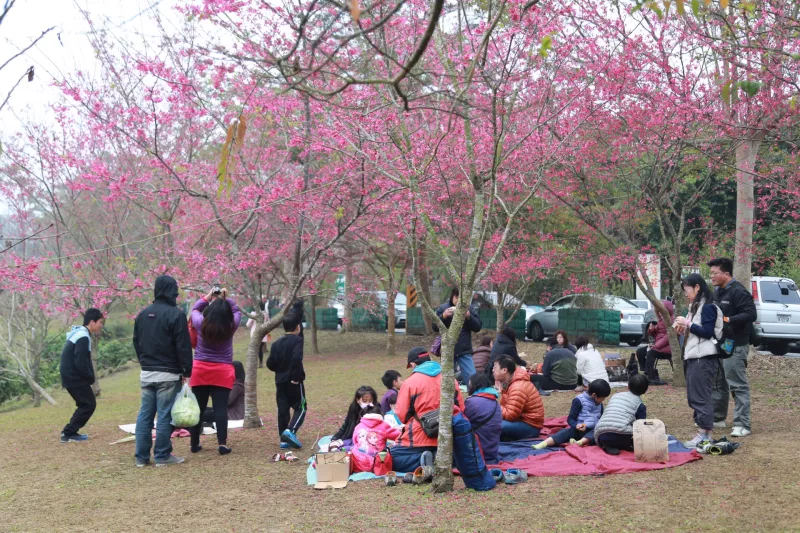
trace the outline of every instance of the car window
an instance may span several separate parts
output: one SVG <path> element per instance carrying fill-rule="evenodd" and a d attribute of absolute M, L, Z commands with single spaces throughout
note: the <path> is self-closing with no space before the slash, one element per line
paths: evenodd
<path fill-rule="evenodd" d="M 761 301 L 765 303 L 800 304 L 800 297 L 797 290 L 789 290 L 789 282 L 765 281 L 760 281 L 761 297 Z"/>
<path fill-rule="evenodd" d="M 557 309 L 561 309 L 569 307 L 574 297 L 570 296 L 569 297 L 565 297 L 558 300 L 554 303 L 551 306 Z"/>
<path fill-rule="evenodd" d="M 606 296 L 605 299 L 607 308 L 619 310 L 626 309 L 637 309 L 638 307 L 633 303 L 625 299 L 619 297 L 611 296 Z"/>

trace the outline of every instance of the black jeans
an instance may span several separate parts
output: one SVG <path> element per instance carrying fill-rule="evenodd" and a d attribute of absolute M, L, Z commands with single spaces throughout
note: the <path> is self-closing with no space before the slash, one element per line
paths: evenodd
<path fill-rule="evenodd" d="M 652 379 L 653 377 L 656 361 L 660 359 L 671 359 L 671 353 L 665 353 L 656 351 L 644 346 L 639 348 L 638 347 L 636 354 L 640 369 L 647 377 Z"/>
<path fill-rule="evenodd" d="M 259 357 L 259 365 L 261 366 L 263 365 L 264 349 L 264 344 L 262 341 L 259 346 L 258 359 Z"/>
<path fill-rule="evenodd" d="M 218 445 L 226 445 L 228 424 L 227 411 L 228 400 L 230 393 L 230 389 L 214 386 L 204 385 L 191 388 L 197 399 L 201 414 L 201 421 L 195 426 L 190 428 L 191 440 L 191 445 L 195 446 L 199 445 L 199 440 L 203 430 L 203 419 L 202 415 L 205 411 L 208 404 L 209 396 L 212 400 L 214 408 L 214 420 L 216 428 Z"/>
<path fill-rule="evenodd" d="M 296 385 L 289 382 L 276 384 L 276 399 L 278 410 L 278 425 L 279 435 L 288 429 L 295 433 L 299 430 L 303 423 L 307 412 L 307 403 L 304 386 L 302 382 Z M 290 409 L 294 411 L 290 418 Z"/>
<path fill-rule="evenodd" d="M 620 450 L 634 451 L 633 440 L 633 434 L 625 434 L 615 433 L 611 433 L 604 433 L 596 437 L 596 442 L 602 449 L 613 448 Z"/>
<path fill-rule="evenodd" d="M 96 408 L 96 400 L 91 384 L 77 387 L 67 388 L 68 392 L 75 402 L 77 407 L 72 416 L 70 421 L 63 429 L 64 435 L 74 435 L 83 427 L 84 427 L 93 414 Z"/>

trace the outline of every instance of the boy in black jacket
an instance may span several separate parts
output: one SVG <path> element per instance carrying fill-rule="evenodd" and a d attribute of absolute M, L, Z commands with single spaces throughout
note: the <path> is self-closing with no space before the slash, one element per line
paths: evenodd
<path fill-rule="evenodd" d="M 267 362 L 267 368 L 275 373 L 276 393 L 276 400 L 278 408 L 278 426 L 282 448 L 294 447 L 301 449 L 302 445 L 296 434 L 303 424 L 307 411 L 307 405 L 304 386 L 305 375 L 303 365 L 303 339 L 300 335 L 301 329 L 299 318 L 296 313 L 288 313 L 284 316 L 282 324 L 286 334 L 273 343 Z M 293 412 L 290 420 L 290 408 Z"/>
<path fill-rule="evenodd" d="M 62 385 L 75 401 L 77 407 L 69 423 L 63 428 L 60 439 L 60 443 L 77 442 L 88 440 L 88 435 L 77 433 L 80 429 L 84 427 L 93 414 L 96 408 L 96 399 L 91 385 L 95 382 L 95 377 L 91 357 L 91 336 L 95 336 L 101 333 L 105 320 L 101 311 L 95 308 L 89 308 L 84 315 L 83 326 L 73 326 L 66 336 L 66 342 L 61 354 L 60 369 Z"/>

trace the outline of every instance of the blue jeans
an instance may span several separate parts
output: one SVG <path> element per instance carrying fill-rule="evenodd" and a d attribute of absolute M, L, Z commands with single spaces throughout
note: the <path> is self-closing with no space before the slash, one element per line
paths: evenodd
<path fill-rule="evenodd" d="M 404 473 L 413 472 L 417 468 L 421 466 L 420 462 L 422 453 L 426 451 L 431 451 L 435 458 L 437 447 L 403 447 L 397 446 L 389 449 L 392 457 L 392 466 L 395 471 Z"/>
<path fill-rule="evenodd" d="M 460 376 L 459 380 L 466 385 L 469 381 L 470 377 L 476 373 L 475 367 L 472 354 L 467 353 L 456 357 L 455 362 L 460 368 Z"/>
<path fill-rule="evenodd" d="M 142 399 L 140 410 L 137 418 L 135 434 L 136 440 L 136 447 L 135 456 L 138 461 L 149 461 L 152 442 L 152 432 L 154 425 L 154 416 L 158 414 L 158 420 L 154 450 L 154 457 L 156 462 L 164 461 L 169 458 L 172 452 L 171 435 L 173 429 L 171 423 L 171 410 L 175 399 L 180 390 L 181 384 L 180 380 L 169 382 L 141 383 Z"/>
<path fill-rule="evenodd" d="M 503 419 L 501 426 L 501 431 L 500 440 L 504 442 L 515 441 L 525 439 L 529 439 L 538 437 L 540 433 L 540 429 L 521 421 L 510 422 Z"/>

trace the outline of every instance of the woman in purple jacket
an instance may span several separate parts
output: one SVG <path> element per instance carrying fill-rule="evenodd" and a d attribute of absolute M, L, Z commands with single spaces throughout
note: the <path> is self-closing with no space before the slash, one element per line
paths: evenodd
<path fill-rule="evenodd" d="M 494 381 L 487 373 L 479 372 L 470 377 L 468 388 L 470 396 L 466 399 L 464 413 L 470 422 L 477 437 L 487 465 L 493 465 L 499 462 L 498 454 L 502 420 L 502 412 L 498 401 L 499 393 L 494 387 Z"/>
<path fill-rule="evenodd" d="M 207 295 L 196 302 L 191 313 L 192 324 L 199 334 L 194 356 L 193 369 L 189 384 L 197 398 L 201 414 L 205 411 L 210 396 L 214 406 L 219 455 L 224 455 L 233 451 L 227 445 L 227 428 L 228 424 L 227 409 L 229 396 L 235 380 L 235 371 L 233 365 L 233 337 L 241 319 L 241 312 L 234 301 L 226 298 L 228 292 L 224 289 L 216 293 L 213 290 Z M 202 419 L 198 425 L 190 429 L 191 437 L 191 453 L 197 453 L 202 449 L 199 440 L 203 424 Z"/>

